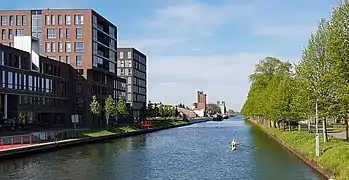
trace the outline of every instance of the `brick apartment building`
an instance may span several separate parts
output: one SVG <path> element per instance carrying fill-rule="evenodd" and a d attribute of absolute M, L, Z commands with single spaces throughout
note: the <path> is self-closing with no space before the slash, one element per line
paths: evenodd
<path fill-rule="evenodd" d="M 193 108 L 194 112 L 198 114 L 198 115 L 202 117 L 205 116 L 206 116 L 207 104 L 207 95 L 202 91 L 197 91 L 197 102 L 192 104 L 195 106 Z"/>
<path fill-rule="evenodd" d="M 146 60 L 146 56 L 139 51 L 133 48 L 118 48 L 117 61 L 117 76 L 124 77 L 127 81 L 127 96 L 126 98 L 128 103 L 130 103 L 133 108 L 133 116 L 138 119 L 142 106 L 146 106 L 147 98 L 147 91 Z"/>
<path fill-rule="evenodd" d="M 73 68 L 75 84 L 69 87 L 69 91 L 74 93 L 69 100 L 75 109 L 69 109 L 73 111 L 81 116 L 81 125 L 94 126 L 95 122 L 90 121 L 89 105 L 92 95 L 96 95 L 102 105 L 106 96 L 111 95 L 116 100 L 120 97 L 126 100 L 126 80 L 116 76 L 116 69 L 117 39 L 117 27 L 92 9 L 45 9 L 41 10 L 0 10 L 1 43 L 10 46 L 14 47 L 14 36 L 31 36 L 37 39 L 39 45 L 38 54 L 69 65 Z M 32 70 L 36 71 L 40 71 L 42 67 L 36 64 Z M 40 57 L 40 61 L 46 58 Z"/>

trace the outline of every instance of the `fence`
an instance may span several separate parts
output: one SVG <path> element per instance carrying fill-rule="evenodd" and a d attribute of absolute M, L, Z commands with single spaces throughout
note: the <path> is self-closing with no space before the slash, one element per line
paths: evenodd
<path fill-rule="evenodd" d="M 73 130 L 75 129 L 70 129 L 68 130 L 49 131 L 41 132 L 35 132 L 28 134 L 22 135 L 6 136 L 0 137 L 0 149 L 5 149 L 17 147 L 26 146 L 35 144 L 51 142 L 69 139 L 74 139 L 83 137 L 83 133 L 81 132 L 85 129 L 81 129 Z"/>

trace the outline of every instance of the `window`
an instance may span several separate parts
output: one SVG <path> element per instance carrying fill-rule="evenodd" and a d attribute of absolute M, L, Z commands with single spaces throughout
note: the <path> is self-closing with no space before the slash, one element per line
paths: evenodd
<path fill-rule="evenodd" d="M 47 31 L 47 37 L 48 39 L 52 39 L 56 38 L 56 29 L 52 28 L 48 28 Z"/>
<path fill-rule="evenodd" d="M 24 29 L 16 29 L 16 36 L 24 36 Z"/>
<path fill-rule="evenodd" d="M 126 76 L 130 75 L 128 70 L 126 68 L 125 70 L 125 74 Z"/>
<path fill-rule="evenodd" d="M 82 84 L 81 83 L 77 83 L 76 91 L 77 93 L 81 93 L 82 91 Z"/>
<path fill-rule="evenodd" d="M 115 38 L 115 31 L 114 27 L 110 26 L 109 27 L 109 35 L 113 38 Z"/>
<path fill-rule="evenodd" d="M 63 62 L 63 57 L 61 56 L 59 56 L 59 61 L 62 62 Z"/>
<path fill-rule="evenodd" d="M 84 24 L 83 19 L 83 15 L 74 15 L 74 19 L 75 23 L 74 21 L 75 25 L 83 25 Z"/>
<path fill-rule="evenodd" d="M 5 88 L 6 86 L 6 72 L 4 71 L 2 71 L 2 87 Z"/>
<path fill-rule="evenodd" d="M 68 28 L 66 28 L 66 38 L 70 38 L 70 29 Z"/>
<path fill-rule="evenodd" d="M 4 59 L 5 61 L 4 56 L 5 56 L 4 52 L 0 52 L 0 64 L 3 65 L 4 65 Z"/>
<path fill-rule="evenodd" d="M 66 42 L 65 45 L 65 51 L 67 52 L 71 52 L 71 43 L 70 42 Z"/>
<path fill-rule="evenodd" d="M 127 94 L 127 101 L 132 101 L 132 94 Z"/>
<path fill-rule="evenodd" d="M 97 44 L 96 42 L 93 42 L 93 53 L 96 54 L 97 54 L 98 50 L 96 49 L 98 49 Z"/>
<path fill-rule="evenodd" d="M 62 42 L 58 42 L 58 52 L 63 52 L 63 46 Z"/>
<path fill-rule="evenodd" d="M 31 92 L 32 91 L 33 83 L 33 79 L 31 75 L 29 75 L 28 78 L 28 88 Z"/>
<path fill-rule="evenodd" d="M 129 77 L 127 79 L 127 84 L 132 84 L 132 79 L 133 78 Z"/>
<path fill-rule="evenodd" d="M 130 92 L 132 92 L 132 86 L 130 85 L 127 86 L 127 91 Z"/>
<path fill-rule="evenodd" d="M 9 34 L 9 39 L 12 39 L 13 37 L 13 30 L 11 29 L 9 29 L 9 32 L 8 36 Z"/>
<path fill-rule="evenodd" d="M 64 36 L 63 32 L 63 29 L 61 28 L 59 28 L 59 39 L 63 39 L 63 34 Z"/>
<path fill-rule="evenodd" d="M 124 61 L 122 61 L 124 60 L 120 61 L 120 67 L 126 67 L 124 65 Z"/>
<path fill-rule="evenodd" d="M 7 17 L 5 16 L 1 16 L 1 26 L 6 26 L 7 24 Z"/>
<path fill-rule="evenodd" d="M 26 24 L 26 15 L 22 15 L 22 25 L 25 26 Z"/>
<path fill-rule="evenodd" d="M 14 16 L 12 15 L 9 16 L 9 22 L 10 20 L 9 25 L 12 26 L 14 25 Z"/>
<path fill-rule="evenodd" d="M 124 57 L 124 52 L 120 52 L 119 55 L 120 59 L 123 59 Z"/>
<path fill-rule="evenodd" d="M 55 42 L 51 42 L 51 52 L 54 53 L 55 51 Z"/>
<path fill-rule="evenodd" d="M 66 56 L 66 63 L 69 64 L 70 64 L 70 56 Z"/>
<path fill-rule="evenodd" d="M 98 67 L 97 56 L 94 55 L 93 58 L 93 65 L 94 67 Z"/>
<path fill-rule="evenodd" d="M 93 28 L 93 40 L 97 41 L 97 30 Z"/>
<path fill-rule="evenodd" d="M 58 25 L 63 25 L 63 19 L 62 15 L 58 15 Z"/>
<path fill-rule="evenodd" d="M 126 67 L 132 67 L 132 60 L 128 60 L 127 62 L 128 66 L 127 64 Z"/>
<path fill-rule="evenodd" d="M 46 42 L 45 45 L 47 54 L 48 53 L 49 53 L 51 49 L 50 45 L 52 44 L 50 42 Z"/>
<path fill-rule="evenodd" d="M 6 29 L 2 29 L 2 40 L 5 40 L 6 38 Z"/>
<path fill-rule="evenodd" d="M 45 18 L 45 25 L 50 25 L 51 24 L 50 20 L 50 16 L 48 15 L 46 15 Z"/>
<path fill-rule="evenodd" d="M 51 15 L 51 25 L 55 25 L 55 16 L 53 15 Z"/>
<path fill-rule="evenodd" d="M 69 15 L 65 15 L 65 24 L 67 25 L 71 25 L 71 16 Z"/>
<path fill-rule="evenodd" d="M 82 28 L 76 28 L 76 37 L 77 39 L 81 39 L 82 37 Z"/>
<path fill-rule="evenodd" d="M 131 52 L 127 52 L 127 58 L 130 59 L 131 59 Z"/>
<path fill-rule="evenodd" d="M 84 43 L 82 42 L 75 42 L 75 52 L 81 53 L 84 52 Z"/>
<path fill-rule="evenodd" d="M 111 57 L 109 57 L 111 61 L 115 62 L 115 52 L 111 50 L 109 50 L 109 56 Z"/>
<path fill-rule="evenodd" d="M 76 56 L 76 66 L 78 67 L 82 67 L 82 57 L 80 56 Z"/>
<path fill-rule="evenodd" d="M 115 47 L 115 40 L 111 39 L 110 40 L 110 46 L 113 50 Z"/>
<path fill-rule="evenodd" d="M 113 73 L 115 73 L 115 64 L 111 62 L 109 62 L 109 71 Z"/>
<path fill-rule="evenodd" d="M 14 74 L 14 89 L 17 89 L 18 85 L 18 76 L 17 75 L 19 74 L 15 73 Z"/>
<path fill-rule="evenodd" d="M 25 74 L 23 74 L 23 89 L 26 90 L 27 90 L 26 84 L 27 86 L 27 75 Z"/>
<path fill-rule="evenodd" d="M 8 88 L 12 89 L 13 87 L 13 73 L 9 71 L 8 74 L 8 83 L 7 81 Z"/>
<path fill-rule="evenodd" d="M 50 92 L 50 79 L 45 79 L 45 92 L 48 93 Z"/>
<path fill-rule="evenodd" d="M 20 26 L 20 15 L 16 15 L 16 25 L 19 26 Z"/>
<path fill-rule="evenodd" d="M 97 18 L 94 14 L 93 17 L 93 27 L 97 27 Z"/>

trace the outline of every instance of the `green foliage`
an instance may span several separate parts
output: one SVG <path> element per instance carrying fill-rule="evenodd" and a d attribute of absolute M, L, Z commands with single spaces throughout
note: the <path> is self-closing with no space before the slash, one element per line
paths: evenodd
<path fill-rule="evenodd" d="M 96 96 L 94 96 L 96 95 L 92 96 L 92 100 L 90 104 L 90 110 L 92 113 L 92 114 L 97 116 L 100 115 L 101 111 L 100 105 L 98 101 L 97 100 Z"/>
<path fill-rule="evenodd" d="M 120 97 L 117 104 L 117 117 L 125 117 L 128 113 L 126 103 L 122 98 L 123 97 Z"/>
<path fill-rule="evenodd" d="M 109 119 L 110 116 L 116 116 L 117 114 L 117 110 L 115 102 L 111 95 L 109 95 L 105 100 L 105 113 L 106 119 Z"/>

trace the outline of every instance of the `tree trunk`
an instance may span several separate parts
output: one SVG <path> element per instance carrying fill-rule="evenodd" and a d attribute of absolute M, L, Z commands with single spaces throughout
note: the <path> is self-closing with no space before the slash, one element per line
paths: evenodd
<path fill-rule="evenodd" d="M 324 118 L 323 123 L 323 128 L 324 142 L 328 142 L 327 134 L 327 130 L 326 125 L 327 124 L 326 119 L 328 118 Z"/>
<path fill-rule="evenodd" d="M 349 138 L 348 125 L 348 121 L 349 120 L 345 119 L 346 133 L 346 139 L 348 142 Z"/>
<path fill-rule="evenodd" d="M 308 120 L 308 132 L 311 132 L 311 122 L 309 117 Z"/>
<path fill-rule="evenodd" d="M 290 120 L 288 120 L 289 130 L 290 133 L 291 131 L 291 125 Z"/>

